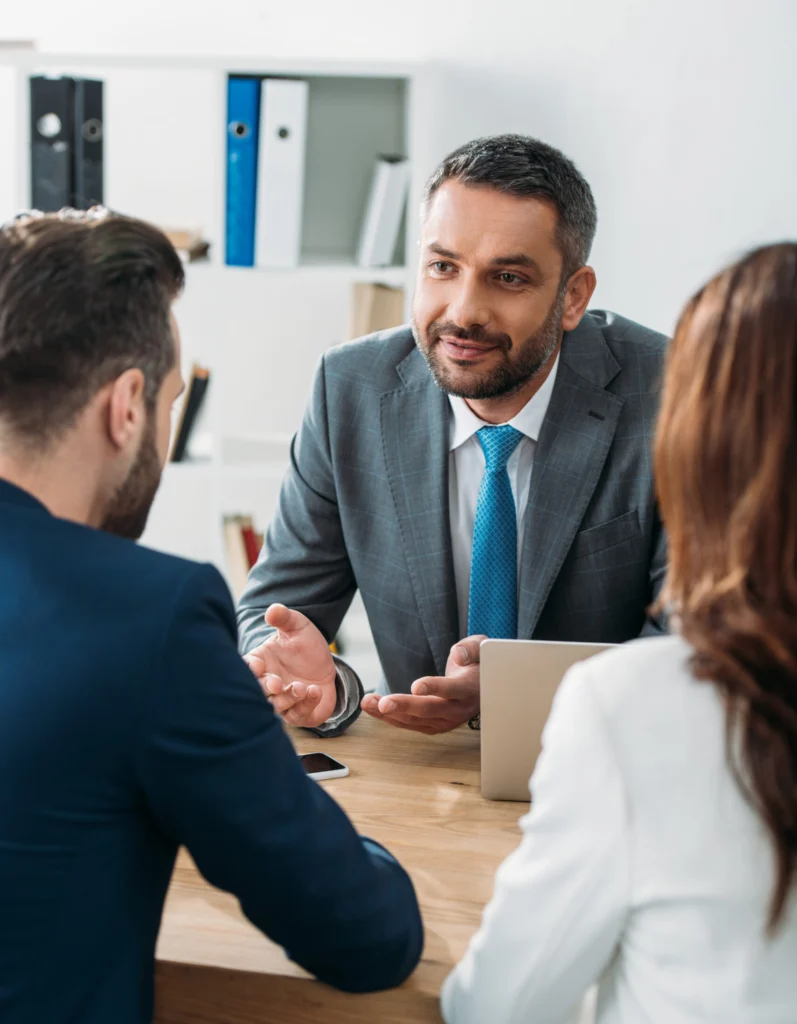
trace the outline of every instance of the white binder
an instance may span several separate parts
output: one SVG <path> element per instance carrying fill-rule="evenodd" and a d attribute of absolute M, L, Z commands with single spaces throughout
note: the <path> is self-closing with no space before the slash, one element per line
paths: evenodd
<path fill-rule="evenodd" d="M 262 81 L 256 215 L 256 266 L 270 268 L 291 268 L 298 266 L 300 254 L 305 171 L 308 84 L 304 81 L 266 78 Z"/>
<path fill-rule="evenodd" d="M 409 184 L 409 162 L 404 158 L 392 156 L 380 156 L 376 163 L 368 202 L 361 232 L 357 258 L 358 265 L 362 267 L 377 267 L 391 265 L 394 256 Z"/>

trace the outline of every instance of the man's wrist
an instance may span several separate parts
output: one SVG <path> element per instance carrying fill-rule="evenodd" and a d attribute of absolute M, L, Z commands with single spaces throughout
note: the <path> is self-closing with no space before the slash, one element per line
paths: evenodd
<path fill-rule="evenodd" d="M 336 702 L 335 709 L 323 725 L 314 729 L 317 735 L 330 737 L 338 735 L 351 725 L 360 714 L 360 704 L 364 691 L 358 675 L 347 663 L 337 656 L 333 656 L 336 668 L 335 684 L 336 688 Z"/>

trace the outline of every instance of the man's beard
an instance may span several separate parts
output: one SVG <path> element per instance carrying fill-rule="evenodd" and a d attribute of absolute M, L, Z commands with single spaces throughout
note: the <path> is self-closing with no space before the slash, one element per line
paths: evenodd
<path fill-rule="evenodd" d="M 138 540 L 144 532 L 150 509 L 158 489 L 162 469 L 157 449 L 155 430 L 155 415 L 151 413 L 134 463 L 126 479 L 112 498 L 101 526 L 105 531 L 127 539 Z"/>
<path fill-rule="evenodd" d="M 413 333 L 418 347 L 423 354 L 435 382 L 445 392 L 465 399 L 482 400 L 508 396 L 522 389 L 545 365 L 558 345 L 561 334 L 561 323 L 564 309 L 565 291 L 561 290 L 545 319 L 536 332 L 517 347 L 518 354 L 514 363 L 509 356 L 514 344 L 509 336 L 502 333 L 491 334 L 479 326 L 465 329 L 449 321 L 436 321 L 431 324 L 425 338 L 413 318 Z M 474 374 L 474 379 L 466 384 L 456 382 L 455 376 L 443 363 L 438 354 L 437 348 L 443 335 L 495 346 L 505 355 L 503 363 L 479 378 Z"/>

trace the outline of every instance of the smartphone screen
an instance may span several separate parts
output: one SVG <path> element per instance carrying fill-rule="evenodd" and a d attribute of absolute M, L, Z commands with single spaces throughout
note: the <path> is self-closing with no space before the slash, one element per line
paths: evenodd
<path fill-rule="evenodd" d="M 299 756 L 305 771 L 309 774 L 345 769 L 345 766 L 331 757 L 323 753 L 312 753 Z"/>

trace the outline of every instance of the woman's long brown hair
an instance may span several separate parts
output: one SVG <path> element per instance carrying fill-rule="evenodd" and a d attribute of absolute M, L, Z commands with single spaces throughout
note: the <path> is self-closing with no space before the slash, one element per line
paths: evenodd
<path fill-rule="evenodd" d="M 782 244 L 756 250 L 712 279 L 685 307 L 670 350 L 655 449 L 655 471 L 662 514 L 669 533 L 670 566 L 662 600 L 679 618 L 681 632 L 694 648 L 693 670 L 697 678 L 714 683 L 725 697 L 728 750 L 737 779 L 763 819 L 774 841 L 776 872 L 768 925 L 771 934 L 783 918 L 797 875 L 797 244 Z"/>

